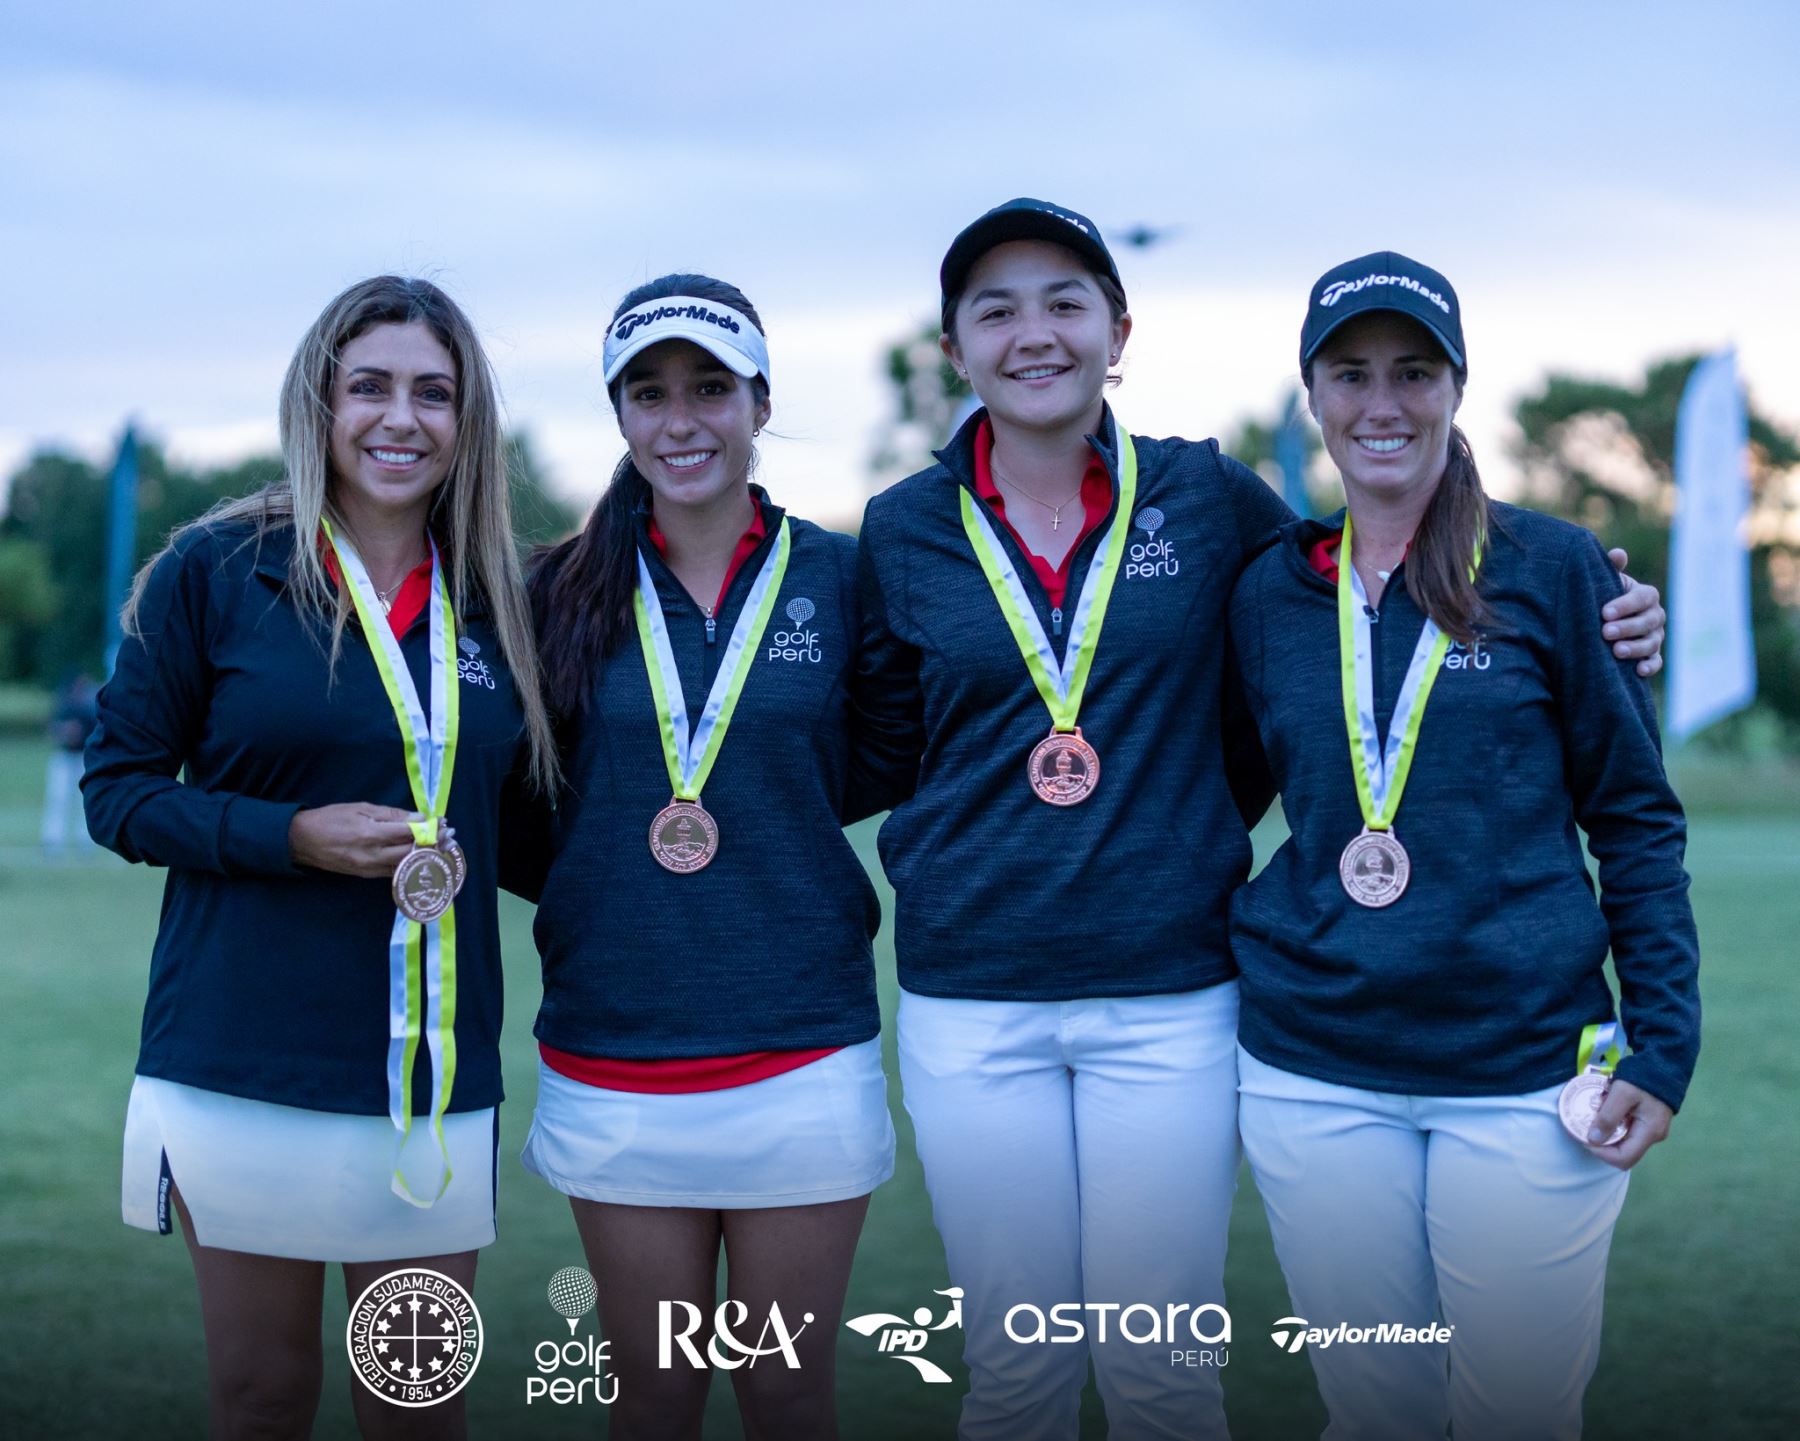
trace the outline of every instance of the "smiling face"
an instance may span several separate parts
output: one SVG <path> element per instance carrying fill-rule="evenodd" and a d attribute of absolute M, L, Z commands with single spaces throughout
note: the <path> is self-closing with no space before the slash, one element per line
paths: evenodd
<path fill-rule="evenodd" d="M 1109 367 L 1121 352 L 1131 327 L 1129 315 L 1115 319 L 1094 275 L 1067 248 L 1045 241 L 1011 241 L 986 252 L 971 270 L 966 290 L 957 305 L 954 335 L 944 339 L 945 352 L 966 376 L 998 426 L 1011 425 L 1024 429 L 1089 433 L 1098 425 L 1102 389 Z"/>
<path fill-rule="evenodd" d="M 750 382 L 739 377 L 703 348 L 686 340 L 669 340 L 651 346 L 632 359 L 623 375 L 617 403 L 619 423 L 637 470 L 651 485 L 658 504 L 706 507 L 747 487 L 753 433 L 769 420 L 770 406 Z"/>
<path fill-rule="evenodd" d="M 330 464 L 334 498 L 354 529 L 358 519 L 416 512 L 421 526 L 453 462 L 457 437 L 456 370 L 453 357 L 425 323 L 416 323 L 375 325 L 345 344 L 338 358 L 331 399 Z"/>
<path fill-rule="evenodd" d="M 1441 348 L 1422 324 L 1395 312 L 1371 312 L 1346 323 L 1326 339 L 1313 360 L 1308 393 L 1310 409 L 1320 424 L 1327 450 L 1348 487 L 1385 498 L 1430 495 L 1447 466 L 1451 428 L 1462 397 L 1462 387 Z"/>

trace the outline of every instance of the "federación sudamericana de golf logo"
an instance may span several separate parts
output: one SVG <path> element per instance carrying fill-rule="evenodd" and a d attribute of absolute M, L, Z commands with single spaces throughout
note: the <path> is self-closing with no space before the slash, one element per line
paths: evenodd
<path fill-rule="evenodd" d="M 346 1345 L 355 1374 L 365 1387 L 391 1404 L 415 1408 L 434 1405 L 451 1397 L 470 1380 L 481 1358 L 484 1335 L 480 1317 L 470 1294 L 452 1278 L 423 1268 L 392 1272 L 368 1286 L 351 1307 L 346 1333 Z"/>

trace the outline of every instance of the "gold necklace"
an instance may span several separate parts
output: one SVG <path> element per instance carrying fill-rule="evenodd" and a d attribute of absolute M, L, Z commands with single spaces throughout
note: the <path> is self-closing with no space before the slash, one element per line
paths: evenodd
<path fill-rule="evenodd" d="M 1053 532 L 1058 531 L 1060 527 L 1060 511 L 1072 504 L 1081 497 L 1081 487 L 1079 482 L 1075 493 L 1060 504 L 1053 504 L 1041 498 L 1003 472 L 990 453 L 990 467 L 996 476 L 1006 484 L 1052 513 L 1052 524 Z"/>

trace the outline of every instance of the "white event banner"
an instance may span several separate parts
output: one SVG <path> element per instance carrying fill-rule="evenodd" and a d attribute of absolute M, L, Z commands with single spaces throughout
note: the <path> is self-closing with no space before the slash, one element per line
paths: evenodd
<path fill-rule="evenodd" d="M 1667 725 L 1673 737 L 1686 737 L 1751 702 L 1756 692 L 1746 521 L 1750 505 L 1747 416 L 1733 349 L 1703 358 L 1690 375 L 1678 409 L 1675 445 L 1675 476 L 1679 495 L 1671 542 Z"/>

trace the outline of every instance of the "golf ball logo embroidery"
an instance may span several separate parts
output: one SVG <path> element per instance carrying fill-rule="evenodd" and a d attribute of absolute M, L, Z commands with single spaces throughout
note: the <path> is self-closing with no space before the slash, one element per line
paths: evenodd
<path fill-rule="evenodd" d="M 355 1375 L 372 1393 L 393 1404 L 417 1409 L 449 1399 L 466 1385 L 480 1361 L 483 1343 L 483 1324 L 470 1294 L 453 1279 L 431 1270 L 413 1269 L 393 1272 L 378 1279 L 361 1294 L 351 1308 L 346 1333 L 346 1345 Z"/>

